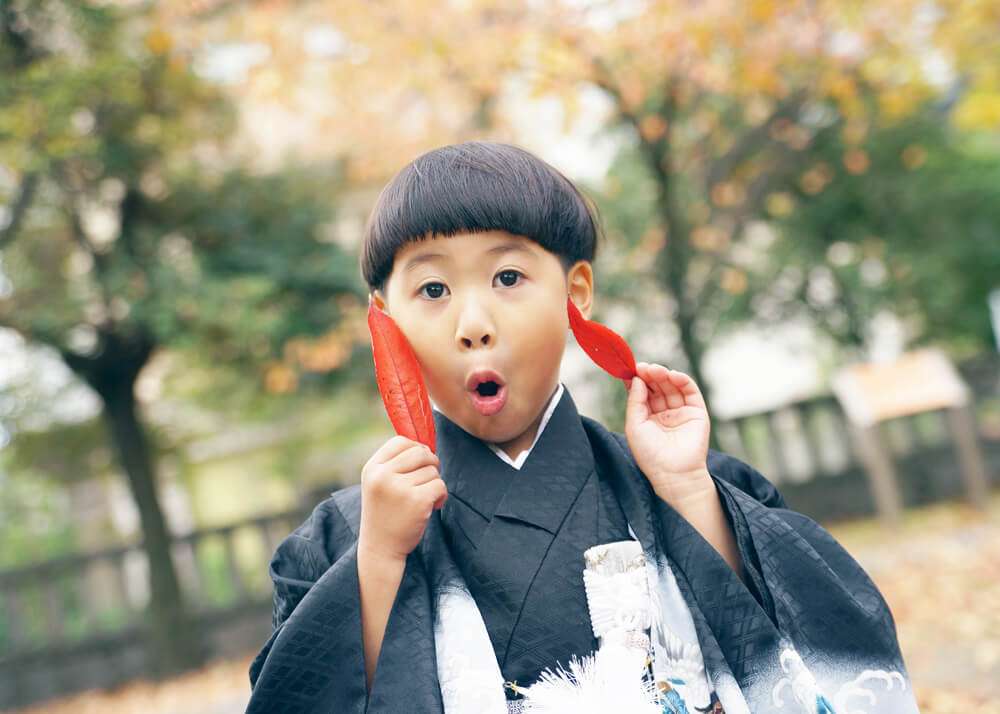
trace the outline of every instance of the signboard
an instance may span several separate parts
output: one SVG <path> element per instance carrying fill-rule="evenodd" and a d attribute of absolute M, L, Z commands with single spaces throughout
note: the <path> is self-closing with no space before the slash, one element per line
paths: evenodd
<path fill-rule="evenodd" d="M 868 426 L 891 418 L 946 408 L 966 406 L 970 398 L 969 390 L 954 365 L 940 349 L 926 348 L 905 354 L 895 361 L 884 363 L 867 363 L 848 366 L 838 371 L 832 381 L 832 388 L 850 420 L 858 426 Z"/>
<path fill-rule="evenodd" d="M 897 525 L 901 517 L 903 503 L 891 454 L 884 443 L 879 424 L 885 420 L 928 411 L 945 410 L 958 459 L 958 464 L 969 502 L 981 509 L 987 500 L 990 481 L 978 442 L 978 432 L 969 389 L 952 363 L 940 349 L 928 348 L 908 353 L 893 362 L 858 364 L 838 370 L 832 381 L 833 390 L 849 419 L 861 460 L 865 465 L 879 513 L 888 525 Z"/>

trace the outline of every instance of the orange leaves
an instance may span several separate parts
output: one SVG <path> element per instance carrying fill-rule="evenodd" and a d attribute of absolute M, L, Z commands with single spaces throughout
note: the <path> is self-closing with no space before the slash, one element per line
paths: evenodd
<path fill-rule="evenodd" d="M 868 170 L 870 163 L 868 153 L 861 149 L 855 148 L 846 152 L 843 158 L 844 165 L 848 172 L 855 175 L 863 174 Z"/>
<path fill-rule="evenodd" d="M 172 47 L 172 39 L 169 33 L 159 28 L 154 28 L 144 36 L 144 42 L 148 50 L 156 55 L 164 55 L 168 53 Z"/>
<path fill-rule="evenodd" d="M 710 194 L 713 203 L 718 206 L 730 208 L 740 205 L 745 201 L 746 193 L 744 186 L 740 183 L 736 181 L 723 181 L 715 184 L 712 188 Z"/>
<path fill-rule="evenodd" d="M 810 195 L 815 195 L 821 192 L 834 177 L 833 169 L 826 162 L 819 162 L 802 175 L 799 182 L 803 191 Z"/>
<path fill-rule="evenodd" d="M 267 366 L 264 375 L 265 387 L 268 392 L 274 394 L 284 394 L 292 392 L 297 388 L 298 382 L 298 378 L 296 372 L 281 362 L 276 362 Z"/>
<path fill-rule="evenodd" d="M 909 170 L 915 170 L 921 167 L 926 161 L 928 154 L 927 150 L 922 146 L 918 144 L 911 144 L 904 149 L 901 155 L 901 159 L 904 166 Z"/>
<path fill-rule="evenodd" d="M 666 133 L 668 126 L 666 119 L 658 114 L 648 114 L 640 121 L 639 128 L 640 133 L 646 141 L 651 143 L 656 141 L 663 137 Z"/>

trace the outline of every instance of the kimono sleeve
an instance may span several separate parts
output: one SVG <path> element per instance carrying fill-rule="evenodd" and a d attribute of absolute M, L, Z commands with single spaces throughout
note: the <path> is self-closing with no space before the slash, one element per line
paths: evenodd
<path fill-rule="evenodd" d="M 875 584 L 856 560 L 820 525 L 809 517 L 789 509 L 775 487 L 754 468 L 730 455 L 710 450 L 708 465 L 734 533 L 755 596 L 778 628 L 785 633 L 799 633 L 800 638 L 879 666 L 904 670 L 894 621 L 888 605 Z"/>
<path fill-rule="evenodd" d="M 307 711 L 306 703 L 320 700 L 333 706 L 336 711 L 363 711 L 367 696 L 360 612 L 360 592 L 357 567 L 357 536 L 338 505 L 334 496 L 318 504 L 307 519 L 279 544 L 269 564 L 269 572 L 273 585 L 272 633 L 250 665 L 251 698 L 247 711 Z M 308 597 L 313 603 L 308 612 L 301 605 Z"/>
<path fill-rule="evenodd" d="M 718 488 L 727 517 L 733 530 L 740 551 L 744 582 L 753 596 L 774 622 L 775 616 L 773 603 L 763 583 L 762 570 L 757 553 L 749 544 L 749 528 L 745 516 L 736 505 L 730 493 L 730 489 L 738 489 L 764 507 L 786 509 L 787 505 L 777 488 L 756 469 L 737 458 L 723 452 L 709 449 L 707 461 L 708 469 Z"/>
<path fill-rule="evenodd" d="M 709 449 L 707 461 L 708 470 L 715 479 L 724 481 L 752 497 L 763 506 L 775 508 L 787 508 L 785 501 L 775 486 L 758 471 L 748 464 L 737 458 L 723 452 Z"/>

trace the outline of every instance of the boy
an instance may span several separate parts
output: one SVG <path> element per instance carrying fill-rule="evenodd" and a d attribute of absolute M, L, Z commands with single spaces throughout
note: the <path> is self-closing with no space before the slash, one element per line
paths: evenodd
<path fill-rule="evenodd" d="M 650 581 L 663 621 L 649 630 L 651 676 L 664 694 L 663 712 L 916 712 L 888 607 L 864 571 L 812 520 L 788 510 L 778 492 L 749 465 L 708 447 L 709 419 L 698 386 L 685 374 L 640 361 L 629 388 L 624 436 L 579 413 L 558 374 L 567 335 L 567 296 L 586 318 L 591 313 L 598 221 L 579 191 L 555 169 L 517 146 L 470 141 L 428 152 L 404 168 L 382 191 L 367 225 L 361 267 L 375 305 L 391 315 L 413 347 L 434 406 L 436 453 L 400 435 L 387 440 L 364 466 L 360 484 L 333 493 L 276 549 L 269 573 L 275 583 L 273 633 L 249 669 L 253 689 L 248 712 L 495 712 L 533 710 L 524 688 L 598 648 L 582 577 L 585 551 L 599 544 L 636 539 L 657 574 Z"/>

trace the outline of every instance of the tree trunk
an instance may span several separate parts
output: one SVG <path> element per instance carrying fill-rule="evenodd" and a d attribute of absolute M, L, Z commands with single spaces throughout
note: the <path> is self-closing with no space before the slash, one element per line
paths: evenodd
<path fill-rule="evenodd" d="M 694 323 L 697 313 L 697 305 L 692 305 L 686 293 L 686 281 L 691 255 L 689 227 L 677 202 L 669 160 L 669 148 L 659 151 L 647 145 L 646 155 L 657 183 L 660 219 L 667 232 L 666 241 L 656 257 L 656 265 L 661 284 L 674 298 L 677 305 L 677 318 L 681 347 L 687 362 L 687 371 L 698 385 L 705 400 L 710 419 L 714 423 L 710 386 L 703 377 L 701 366 L 704 350 L 694 333 Z M 719 450 L 717 430 L 713 428 L 710 432 L 710 447 Z"/>
<path fill-rule="evenodd" d="M 705 350 L 694 333 L 694 322 L 697 315 L 697 306 L 691 305 L 685 294 L 685 278 L 689 264 L 688 255 L 687 235 L 678 236 L 680 225 L 675 232 L 671 232 L 666 245 L 661 252 L 661 266 L 665 261 L 661 275 L 663 283 L 675 298 L 678 307 L 677 318 L 681 348 L 688 362 L 687 368 L 690 375 L 698 385 L 704 398 L 711 422 L 715 423 L 712 405 L 710 384 L 705 380 L 702 370 L 702 362 Z M 719 450 L 720 446 L 717 437 L 717 429 L 712 428 L 709 435 L 711 448 Z M 673 250 L 667 250 L 672 242 L 676 244 Z"/>
<path fill-rule="evenodd" d="M 156 489 L 156 472 L 146 436 L 137 412 L 133 387 L 135 382 L 103 386 L 104 416 L 122 468 L 127 476 L 142 524 L 143 548 L 149 561 L 150 613 L 150 641 L 156 673 L 162 676 L 197 666 L 201 661 L 201 649 L 194 628 L 186 616 L 183 596 L 170 550 L 170 536 Z"/>
<path fill-rule="evenodd" d="M 203 660 L 203 653 L 197 632 L 187 617 L 176 569 L 170 553 L 170 536 L 158 498 L 155 467 L 144 430 L 137 414 L 132 381 L 101 393 L 105 408 L 103 413 L 122 468 L 127 476 L 134 499 L 139 511 L 143 534 L 143 548 L 150 564 L 149 641 L 154 674 L 163 676 L 183 671 L 199 665 Z"/>
<path fill-rule="evenodd" d="M 153 676 L 165 676 L 198 666 L 204 661 L 203 644 L 198 632 L 187 616 L 176 568 L 170 553 L 170 534 L 161 509 L 156 484 L 156 467 L 137 408 L 134 387 L 139 374 L 154 352 L 157 341 L 142 330 L 127 330 L 118 326 L 99 330 L 99 349 L 92 355 L 81 355 L 62 349 L 61 354 L 67 365 L 96 391 L 105 405 L 102 414 L 121 467 L 126 476 L 139 513 L 143 537 L 142 545 L 149 563 L 148 645 Z"/>

